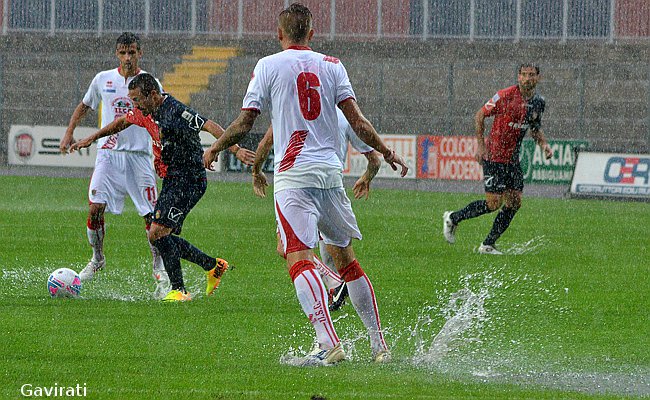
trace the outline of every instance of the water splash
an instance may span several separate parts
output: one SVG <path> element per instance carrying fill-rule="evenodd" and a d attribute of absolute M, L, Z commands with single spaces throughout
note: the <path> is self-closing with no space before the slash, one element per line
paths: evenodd
<path fill-rule="evenodd" d="M 369 343 L 367 351 L 364 346 L 368 343 L 368 334 L 364 328 L 359 328 L 358 324 L 352 321 L 359 318 L 352 318 L 348 321 L 346 321 L 351 315 L 346 312 L 339 314 L 332 315 L 332 320 L 342 344 L 346 356 L 346 360 L 351 361 L 370 359 Z M 291 345 L 288 350 L 281 350 L 280 363 L 286 365 L 298 366 L 301 360 L 315 347 L 315 339 L 309 347 L 299 345 L 295 347 Z M 305 319 L 305 323 L 294 325 L 292 331 L 289 335 L 277 335 L 280 339 L 277 343 L 294 343 L 298 341 L 304 341 L 304 337 L 314 337 L 314 332 L 312 327 Z M 384 329 L 384 334 L 388 331 Z M 352 317 L 356 317 L 355 313 Z"/>
<path fill-rule="evenodd" d="M 92 281 L 83 283 L 79 300 L 113 300 L 130 302 L 155 300 L 153 294 L 156 285 L 150 273 L 151 269 L 149 260 L 142 259 L 137 261 L 139 273 L 127 272 L 118 266 L 107 268 L 98 273 Z M 50 297 L 46 289 L 46 282 L 51 272 L 60 267 L 64 267 L 79 271 L 86 265 L 77 264 L 57 265 L 46 260 L 43 265 L 33 265 L 22 268 L 2 269 L 0 275 L 0 295 L 9 295 L 16 296 L 16 293 L 26 296 L 31 296 L 35 294 L 44 298 Z M 192 284 L 188 286 L 188 290 L 201 296 L 201 289 L 202 277 L 195 277 L 193 273 L 187 273 L 188 279 Z"/>
<path fill-rule="evenodd" d="M 526 242 L 520 243 L 512 243 L 504 242 L 497 245 L 497 249 L 507 255 L 515 255 L 534 254 L 538 252 L 545 247 L 547 247 L 551 242 L 543 235 L 532 238 Z M 478 245 L 472 249 L 474 253 L 478 253 Z"/>
<path fill-rule="evenodd" d="M 481 326 L 487 319 L 484 305 L 485 299 L 489 297 L 487 289 L 483 288 L 479 293 L 475 293 L 466 287 L 456 292 L 452 293 L 448 302 L 443 311 L 446 320 L 442 328 L 435 336 L 427 349 L 425 343 L 426 339 L 421 334 L 418 328 L 420 323 L 429 323 L 433 322 L 429 316 L 425 316 L 416 326 L 413 335 L 418 336 L 415 354 L 412 361 L 417 365 L 436 365 L 450 352 L 461 347 L 465 343 L 480 341 Z M 471 332 L 477 332 L 474 336 Z"/>
<path fill-rule="evenodd" d="M 518 255 L 528 254 L 532 254 L 536 253 L 541 249 L 549 245 L 550 241 L 543 235 L 533 238 L 523 243 L 512 243 L 502 246 L 502 250 L 507 254 Z"/>
<path fill-rule="evenodd" d="M 565 294 L 563 288 L 557 288 L 547 283 L 543 277 L 513 271 L 513 266 L 489 267 L 485 270 L 460 277 L 457 282 L 444 281 L 440 289 L 434 293 L 434 303 L 423 307 L 417 314 L 415 325 L 406 327 L 410 334 L 404 336 L 398 346 L 405 347 L 404 337 L 413 349 L 413 357 L 407 360 L 416 366 L 459 377 L 485 378 L 499 376 L 503 373 L 519 373 L 529 370 L 540 358 L 532 353 L 543 352 L 544 343 L 561 341 L 550 332 L 544 335 L 533 333 L 523 325 L 526 321 L 515 317 L 542 307 L 562 319 L 569 311 L 557 304 L 560 296 Z"/>

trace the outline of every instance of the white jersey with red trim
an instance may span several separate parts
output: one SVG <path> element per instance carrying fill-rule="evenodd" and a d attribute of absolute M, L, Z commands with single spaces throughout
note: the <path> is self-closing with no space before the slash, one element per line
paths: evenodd
<path fill-rule="evenodd" d="M 133 108 L 133 104 L 128 95 L 128 85 L 134 77 L 124 78 L 119 72 L 119 68 L 99 72 L 92 81 L 82 101 L 86 105 L 95 110 L 101 105 L 101 127 L 106 126 L 114 120 L 127 114 Z M 133 125 L 120 132 L 100 139 L 97 144 L 97 150 L 111 150 L 140 152 L 151 154 L 151 140 L 146 129 Z"/>
<path fill-rule="evenodd" d="M 341 148 L 342 136 L 339 132 L 336 109 L 338 104 L 346 99 L 355 98 L 346 70 L 338 59 L 312 51 L 309 47 L 296 46 L 259 60 L 255 68 L 244 99 L 242 109 L 262 111 L 268 107 L 271 113 L 274 136 L 275 169 L 274 180 L 274 192 L 290 188 L 304 188 L 308 187 L 323 188 L 342 187 L 342 163 L 338 155 Z"/>

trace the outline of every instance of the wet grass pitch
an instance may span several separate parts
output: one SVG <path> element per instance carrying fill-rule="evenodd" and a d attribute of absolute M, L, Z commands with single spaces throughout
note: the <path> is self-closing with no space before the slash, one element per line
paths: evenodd
<path fill-rule="evenodd" d="M 332 315 L 349 359 L 336 367 L 297 368 L 280 361 L 288 356 L 304 354 L 312 345 L 312 330 L 295 297 L 294 290 L 282 260 L 275 254 L 275 227 L 272 198 L 254 198 L 250 184 L 210 182 L 208 192 L 186 220 L 182 236 L 210 254 L 227 259 L 238 268 L 227 273 L 214 296 L 203 296 L 204 277 L 199 268 L 184 262 L 185 280 L 195 299 L 184 304 L 163 304 L 150 298 L 154 288 L 143 222 L 128 200 L 123 216 L 106 215 L 106 269 L 82 288 L 82 299 L 51 299 L 45 286 L 49 273 L 62 266 L 81 271 L 91 255 L 85 233 L 87 179 L 32 177 L 0 177 L 3 193 L 0 197 L 0 398 L 21 398 L 21 387 L 86 387 L 88 399 L 165 399 L 177 397 L 199 399 L 365 399 L 489 398 L 496 399 L 612 398 L 650 396 L 650 303 L 649 242 L 650 210 L 647 203 L 524 198 L 523 206 L 498 244 L 506 256 L 478 255 L 475 250 L 490 229 L 495 213 L 460 224 L 455 245 L 446 244 L 441 233 L 443 211 L 459 209 L 480 195 L 374 189 L 369 200 L 352 201 L 365 240 L 354 243 L 357 256 L 375 288 L 387 341 L 393 352 L 394 363 L 374 366 L 362 326 L 350 303 Z"/>

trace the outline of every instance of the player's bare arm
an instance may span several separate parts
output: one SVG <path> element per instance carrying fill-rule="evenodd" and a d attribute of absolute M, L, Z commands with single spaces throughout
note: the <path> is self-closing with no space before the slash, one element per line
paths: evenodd
<path fill-rule="evenodd" d="M 408 172 L 408 167 L 400 156 L 395 153 L 395 151 L 387 147 L 381 139 L 372 125 L 363 115 L 354 99 L 347 99 L 339 104 L 339 106 L 354 131 L 361 140 L 382 154 L 386 162 L 390 165 L 392 169 L 396 171 L 398 165 L 402 167 L 400 174 L 403 178 Z"/>
<path fill-rule="evenodd" d="M 255 153 L 247 149 L 243 148 L 236 144 L 227 148 L 241 161 L 246 165 L 251 165 L 255 157 Z M 219 139 L 225 132 L 223 128 L 219 124 L 212 120 L 208 120 L 203 126 L 202 130 L 209 132 L 215 139 Z"/>
<path fill-rule="evenodd" d="M 262 169 L 262 167 L 273 145 L 273 132 L 272 125 L 270 125 L 261 141 L 258 145 L 254 162 L 252 168 L 253 191 L 256 196 L 263 198 L 266 196 L 265 192 L 268 185 L 267 179 Z"/>
<path fill-rule="evenodd" d="M 531 135 L 536 142 L 543 150 L 545 154 L 546 159 L 550 159 L 552 157 L 553 153 L 551 148 L 546 141 L 545 136 L 542 129 L 531 129 Z"/>
<path fill-rule="evenodd" d="M 117 118 L 107 125 L 96 132 L 74 143 L 70 147 L 70 152 L 72 152 L 84 148 L 89 147 L 94 142 L 99 139 L 103 137 L 109 136 L 122 131 L 133 124 L 129 123 L 131 122 L 126 121 L 126 117 L 122 116 L 122 117 Z"/>
<path fill-rule="evenodd" d="M 475 114 L 475 132 L 477 139 L 477 150 L 475 156 L 476 160 L 481 164 L 486 156 L 486 152 L 487 152 L 484 139 L 485 119 L 486 117 L 482 108 Z"/>
<path fill-rule="evenodd" d="M 60 151 L 63 153 L 68 153 L 70 145 L 72 145 L 75 141 L 73 136 L 75 128 L 77 127 L 79 123 L 85 116 L 90 108 L 90 107 L 82 102 L 80 102 L 74 110 L 69 122 L 68 126 L 64 135 L 60 142 Z"/>
<path fill-rule="evenodd" d="M 353 187 L 353 191 L 355 199 L 363 198 L 368 199 L 370 190 L 370 184 L 372 180 L 376 175 L 380 168 L 381 162 L 378 155 L 377 151 L 373 151 L 368 153 L 363 153 L 367 160 L 367 168 L 363 175 L 356 181 Z"/>
<path fill-rule="evenodd" d="M 242 110 L 240 114 L 237 118 L 226 130 L 212 146 L 205 151 L 203 156 L 204 166 L 207 169 L 212 170 L 212 163 L 216 160 L 219 153 L 225 149 L 238 143 L 251 130 L 255 120 L 259 114 L 259 112 L 255 110 Z"/>

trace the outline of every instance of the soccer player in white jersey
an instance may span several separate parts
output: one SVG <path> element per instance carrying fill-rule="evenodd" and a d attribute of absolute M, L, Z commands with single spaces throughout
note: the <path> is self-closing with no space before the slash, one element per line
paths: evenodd
<path fill-rule="evenodd" d="M 361 114 L 345 69 L 338 59 L 312 51 L 308 46 L 313 34 L 311 13 L 307 7 L 294 3 L 280 13 L 278 35 L 283 51 L 259 60 L 255 68 L 244 99 L 241 113 L 221 137 L 204 154 L 204 167 L 209 168 L 219 152 L 240 140 L 249 132 L 260 112 L 270 108 L 274 133 L 275 172 L 274 177 L 274 197 L 277 222 L 287 258 L 287 266 L 302 308 L 316 332 L 317 346 L 302 361 L 302 365 L 328 365 L 344 360 L 345 354 L 335 330 L 327 306 L 327 294 L 319 274 L 315 270 L 313 249 L 317 246 L 320 232 L 340 274 L 347 283 L 351 302 L 368 330 L 373 357 L 378 362 L 390 361 L 390 353 L 383 337 L 375 295 L 371 283 L 353 254 L 351 239 L 361 237 L 350 203 L 343 188 L 342 165 L 337 154 L 342 139 L 337 130 L 336 106 L 341 108 L 346 118 L 361 139 L 382 154 L 394 170 L 400 165 L 402 177 L 409 170 L 402 159 L 384 144 L 369 121 Z"/>
<path fill-rule="evenodd" d="M 337 154 L 342 164 L 345 164 L 349 145 L 367 158 L 367 167 L 365 173 L 354 183 L 353 192 L 356 199 L 369 197 L 370 183 L 380 169 L 381 162 L 376 151 L 359 139 L 340 109 L 336 107 L 338 123 L 338 133 L 342 136 L 341 146 Z M 324 240 L 319 241 L 320 258 L 314 256 L 314 262 L 328 291 L 329 311 L 337 311 L 343 306 L 348 295 L 347 286 L 338 273 L 333 258 L 328 252 Z M 271 125 L 257 147 L 255 160 L 252 168 L 253 186 L 254 193 L 259 197 L 266 197 L 267 178 L 261 169 L 273 145 L 273 130 Z M 281 257 L 286 258 L 282 241 L 278 231 L 278 241 L 277 252 Z"/>
<path fill-rule="evenodd" d="M 105 236 L 104 213 L 120 214 L 123 210 L 125 194 L 130 196 L 140 216 L 144 217 L 146 230 L 149 229 L 152 215 L 157 197 L 156 179 L 152 161 L 152 146 L 149 136 L 144 128 L 133 125 L 119 133 L 100 139 L 97 145 L 97 156 L 89 187 L 89 212 L 87 222 L 87 236 L 93 252 L 92 258 L 80 273 L 80 278 L 85 281 L 91 280 L 97 271 L 101 270 L 106 264 L 103 245 Z M 90 109 L 97 110 L 101 106 L 101 128 L 107 125 L 115 119 L 125 115 L 134 107 L 128 95 L 128 84 L 137 75 L 143 72 L 138 66 L 142 53 L 139 37 L 132 33 L 126 32 L 118 37 L 116 43 L 116 55 L 119 61 L 119 68 L 99 72 L 92 81 L 83 99 L 73 112 L 67 129 L 60 143 L 60 150 L 65 153 L 75 141 L 73 135 L 75 129 Z M 155 247 L 150 246 L 153 259 L 153 275 L 157 285 L 155 297 L 164 297 L 169 286 L 169 282 L 162 260 Z"/>

